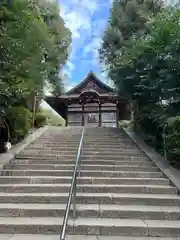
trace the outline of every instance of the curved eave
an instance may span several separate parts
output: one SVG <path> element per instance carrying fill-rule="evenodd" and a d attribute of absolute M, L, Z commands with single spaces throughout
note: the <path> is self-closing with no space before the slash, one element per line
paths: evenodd
<path fill-rule="evenodd" d="M 103 88 L 107 90 L 107 91 L 112 93 L 115 92 L 115 89 L 114 89 L 98 79 L 95 74 L 91 71 L 80 83 L 65 93 L 68 95 L 71 95 L 72 94 L 80 88 L 88 81 L 91 79 L 89 78 L 93 78 L 95 81 L 96 82 Z"/>
<path fill-rule="evenodd" d="M 73 94 L 68 96 L 66 95 L 65 95 L 58 97 L 49 97 L 49 96 L 45 99 L 50 106 L 54 108 L 55 104 L 56 106 L 59 105 L 68 105 L 72 104 L 81 103 L 83 102 L 83 97 L 81 95 L 77 94 Z M 105 103 L 109 103 L 124 102 L 127 100 L 123 98 L 119 98 L 118 95 L 114 94 L 108 94 L 110 95 L 104 94 L 99 94 L 98 98 L 94 100 L 90 100 L 92 103 L 99 100 Z"/>

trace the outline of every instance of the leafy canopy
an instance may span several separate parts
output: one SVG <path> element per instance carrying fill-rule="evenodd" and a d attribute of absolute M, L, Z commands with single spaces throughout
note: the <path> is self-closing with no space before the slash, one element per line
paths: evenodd
<path fill-rule="evenodd" d="M 62 89 L 62 84 L 58 76 L 60 70 L 67 60 L 68 54 L 68 48 L 71 41 L 71 35 L 68 29 L 66 28 L 62 19 L 59 15 L 59 7 L 55 2 L 43 1 L 39 4 L 38 0 L 15 0 L 8 4 L 6 0 L 0 2 L 0 65 L 0 104 L 1 102 L 0 110 L 1 114 L 5 114 L 6 109 L 14 105 L 20 104 L 24 105 L 35 94 L 39 94 L 42 98 L 44 89 L 46 82 L 50 83 L 52 90 L 58 90 L 59 94 Z"/>

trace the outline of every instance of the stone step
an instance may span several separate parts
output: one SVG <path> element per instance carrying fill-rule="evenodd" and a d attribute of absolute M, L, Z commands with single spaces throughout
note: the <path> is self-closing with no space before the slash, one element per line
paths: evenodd
<path fill-rule="evenodd" d="M 26 233 L 31 234 L 29 233 L 44 234 L 49 234 L 47 235 L 56 234 L 60 234 L 60 233 L 62 226 L 63 218 L 58 218 L 58 221 L 56 217 L 52 218 L 52 217 L 47 218 L 43 218 L 37 217 L 39 218 L 13 217 L 0 217 L 0 233 L 3 234 L 7 233 L 10 234 L 22 234 Z M 67 228 L 68 232 L 71 232 L 73 235 L 73 222 L 74 221 L 70 220 L 68 222 L 69 226 Z"/>
<path fill-rule="evenodd" d="M 79 218 L 73 221 L 71 220 L 68 221 L 67 230 L 68 234 L 79 235 L 96 235 L 119 236 L 138 236 L 167 237 L 180 237 L 180 221 L 173 220 L 152 220 L 130 219 L 126 219 L 120 220 L 120 219 L 100 218 L 96 218 L 95 222 L 93 218 Z M 23 233 L 32 233 L 32 232 L 40 234 L 58 234 L 61 230 L 62 226 L 63 218 L 54 218 L 51 217 L 47 218 L 32 218 L 20 217 L 16 218 L 6 217 L 0 217 L 0 233 L 12 233 L 16 234 Z"/>
<path fill-rule="evenodd" d="M 86 145 L 96 144 L 97 142 L 97 145 L 110 145 L 114 146 L 121 145 L 128 145 L 128 144 L 132 146 L 132 145 L 134 146 L 133 142 L 129 139 L 119 139 L 105 138 L 107 139 L 102 138 L 102 139 L 93 138 L 91 139 L 85 139 L 84 141 Z M 80 138 L 76 139 L 77 140 L 71 138 L 67 138 L 66 140 L 61 139 L 59 140 L 50 139 L 46 139 L 46 141 L 41 141 L 41 139 L 38 139 L 38 143 L 41 144 L 47 144 L 51 143 L 51 144 L 56 146 L 57 145 L 64 145 L 62 144 L 68 145 L 66 144 L 70 145 L 77 144 L 77 146 L 80 142 Z"/>
<path fill-rule="evenodd" d="M 16 156 L 16 158 L 33 158 L 33 157 L 40 158 L 45 158 L 50 157 L 52 159 L 56 159 L 66 157 L 64 158 L 69 158 L 71 156 L 77 157 L 77 152 L 73 154 L 74 153 L 70 152 L 68 153 L 60 153 L 54 154 L 56 153 L 46 154 L 40 154 L 30 153 L 32 154 L 26 153 L 21 153 L 17 156 L 19 157 Z M 95 153 L 90 152 L 92 153 L 85 153 L 85 156 L 88 157 L 94 158 L 97 157 L 101 157 L 103 160 L 106 155 L 106 158 L 108 158 L 112 160 L 114 159 L 118 159 L 120 156 L 123 157 L 145 157 L 144 153 L 140 153 L 132 154 L 131 153 L 127 154 L 128 153 L 114 154 L 109 152 L 107 153 L 102 152 L 100 153 Z"/>
<path fill-rule="evenodd" d="M 83 146 L 82 148 L 88 155 L 88 152 L 100 152 L 104 151 L 107 152 L 109 151 L 117 153 L 126 152 L 135 152 L 140 153 L 138 152 L 143 152 L 142 150 L 134 146 L 133 145 L 130 149 L 129 147 L 118 146 L 118 148 L 114 147 L 110 147 L 108 146 L 104 147 L 90 146 L 87 147 Z M 53 152 L 72 152 L 77 151 L 79 146 L 75 147 L 71 147 L 70 146 L 66 147 L 61 147 L 63 148 L 55 147 L 57 148 L 48 147 L 36 148 L 38 147 L 30 148 L 26 148 L 26 149 L 21 151 L 21 152 L 25 151 L 26 152 L 35 152 L 33 151 L 42 152 L 46 152 L 44 153 Z"/>
<path fill-rule="evenodd" d="M 97 218 L 95 222 L 92 218 L 78 218 L 74 223 L 74 228 L 75 234 L 99 235 L 120 236 L 147 236 L 158 237 L 156 236 L 163 237 L 180 237 L 180 221 L 163 220 L 154 220 L 126 219 L 121 220 L 119 219 L 109 219 Z"/>
<path fill-rule="evenodd" d="M 163 178 L 114 178 L 110 177 L 112 178 L 88 177 L 79 177 L 81 178 L 77 178 L 77 183 L 80 184 L 108 184 L 119 185 L 123 184 L 138 185 L 140 184 L 145 185 L 169 185 L 170 183 L 171 182 L 167 179 Z M 46 184 L 67 183 L 71 183 L 73 177 L 69 176 L 60 177 L 56 176 L 38 176 L 34 177 L 30 176 L 0 176 L 0 184 L 12 184 L 10 183 L 17 184 L 23 184 L 21 183 L 28 184 Z"/>
<path fill-rule="evenodd" d="M 93 165 L 93 163 L 89 165 L 84 165 L 84 163 L 83 161 L 79 168 L 82 170 L 88 170 L 111 171 L 126 171 L 153 172 L 157 172 L 159 171 L 157 167 L 149 166 L 138 166 L 130 165 L 132 166 L 124 165 L 120 165 L 122 166 L 116 165 Z M 74 170 L 75 164 L 67 164 L 69 163 L 65 164 L 22 164 L 9 164 L 5 166 L 5 169 L 26 170 L 39 170 L 37 169 L 44 170 Z"/>
<path fill-rule="evenodd" d="M 109 160 L 87 160 L 81 159 L 82 164 L 85 165 L 106 165 L 110 165 L 117 166 L 119 167 L 125 165 L 130 166 L 134 166 L 151 167 L 155 165 L 151 162 L 147 160 L 141 161 L 133 161 L 125 160 L 127 161 Z M 15 164 L 21 164 L 19 165 L 26 164 L 47 164 L 51 165 L 54 164 L 54 165 L 61 164 L 70 164 L 75 165 L 75 163 L 76 159 L 72 160 L 46 160 L 36 159 L 32 160 L 28 159 L 16 159 L 12 161 L 12 165 Z"/>
<path fill-rule="evenodd" d="M 109 177 L 107 178 L 114 177 L 125 177 L 129 178 L 133 177 L 144 178 L 156 178 L 163 177 L 163 173 L 161 172 L 145 172 L 135 171 L 137 172 L 131 171 L 99 171 L 91 170 L 93 171 L 87 170 L 83 170 L 81 171 L 80 172 L 80 176 L 85 177 Z M 9 175 L 16 176 L 71 176 L 73 175 L 73 171 L 67 170 L 19 170 L 5 169 L 4 171 L 3 169 L 2 175 L 7 176 L 11 176 Z"/>
<path fill-rule="evenodd" d="M 74 140 L 79 139 L 79 141 L 82 134 L 82 131 L 78 131 L 80 132 L 67 133 L 69 132 L 63 132 L 63 134 L 59 133 L 53 133 L 50 135 L 42 135 L 38 138 L 41 140 L 51 140 L 49 139 L 56 140 L 64 140 L 69 139 L 69 138 Z M 91 132 L 85 131 L 84 139 L 92 139 L 93 137 L 97 139 L 106 139 L 110 138 L 115 139 L 125 139 L 125 140 L 129 139 L 127 135 L 123 133 L 116 133 L 118 134 L 110 133 L 105 133 L 101 132 L 101 133 L 97 131 L 98 132 Z"/>
<path fill-rule="evenodd" d="M 115 154 L 128 153 L 126 154 L 132 153 L 136 154 L 137 153 L 142 153 L 144 152 L 139 149 L 131 147 L 132 148 L 119 147 L 116 149 L 103 148 L 93 147 L 89 147 L 87 148 L 82 148 L 83 152 L 83 153 L 87 154 L 92 153 L 99 153 L 104 152 L 106 153 L 110 151 L 111 152 L 114 154 L 117 153 Z M 29 149 L 29 148 L 24 150 L 19 153 L 22 154 L 26 153 L 30 154 L 36 152 L 39 154 L 52 154 L 61 153 L 65 153 L 69 152 L 69 153 L 73 154 L 78 151 L 78 147 L 71 148 L 65 147 L 59 148 L 41 147 L 43 148 L 33 148 Z"/>
<path fill-rule="evenodd" d="M 58 151 L 49 151 L 43 150 L 38 152 L 25 150 L 26 151 L 22 151 L 19 155 L 26 157 L 27 156 L 46 156 L 64 156 L 75 155 L 76 157 L 77 153 L 77 150 L 71 151 L 67 151 L 65 150 L 60 152 Z M 109 158 L 114 155 L 118 157 L 119 156 L 136 156 L 136 155 L 140 156 L 144 156 L 144 153 L 139 150 L 138 151 L 120 152 L 101 151 L 83 151 L 83 155 L 89 156 L 87 155 L 94 156 L 105 156 L 103 155 L 109 156 Z"/>
<path fill-rule="evenodd" d="M 118 146 L 118 148 L 114 147 L 99 147 L 95 145 L 93 146 L 83 147 L 83 151 L 87 152 L 90 151 L 105 151 L 120 152 L 127 152 L 139 151 L 141 150 L 134 146 L 130 147 L 132 148 L 126 147 L 124 147 Z M 50 147 L 46 146 L 44 147 L 32 147 L 34 148 L 29 147 L 24 151 L 27 152 L 35 152 L 33 151 L 42 152 L 40 151 L 47 152 L 56 152 L 69 151 L 69 152 L 73 151 L 77 151 L 79 146 L 77 146 L 73 147 L 69 146 Z"/>
<path fill-rule="evenodd" d="M 87 205 L 89 209 L 86 209 L 86 205 L 81 205 L 79 209 L 77 205 L 77 211 L 82 208 L 85 214 L 87 210 L 87 215 L 82 216 L 80 212 L 78 216 L 85 217 L 94 217 L 107 218 L 128 219 L 134 219 L 155 220 L 180 220 L 180 207 L 175 207 L 165 206 L 159 207 L 161 206 L 153 206 L 139 205 L 141 206 L 135 205 L 128 205 L 130 206 L 124 205 L 105 205 L 101 204 L 98 206 L 99 208 L 97 212 L 95 208 L 90 209 L 90 207 L 95 205 Z M 81 206 L 84 206 L 84 208 L 82 207 Z"/>
<path fill-rule="evenodd" d="M 103 160 L 120 161 L 150 161 L 147 156 L 131 156 L 113 155 L 112 156 L 106 155 L 101 155 L 103 156 L 95 155 L 91 155 L 93 154 L 89 155 L 81 156 L 81 160 L 92 160 L 94 159 L 99 160 Z M 29 159 L 52 160 L 69 160 L 73 159 L 72 160 L 76 159 L 77 154 L 69 155 L 68 156 L 66 155 L 62 156 L 58 154 L 59 155 L 52 154 L 54 155 L 38 155 L 18 154 L 16 157 L 16 159 Z"/>
<path fill-rule="evenodd" d="M 96 132 L 93 132 L 93 128 L 91 128 L 91 130 L 92 132 L 86 130 L 85 131 L 85 136 L 84 134 L 85 139 L 93 138 L 94 137 L 100 139 L 108 138 L 111 137 L 115 139 L 128 139 L 128 137 L 125 133 L 121 132 L 116 133 L 108 132 L 100 132 L 96 130 Z M 83 129 L 82 129 L 78 132 L 74 132 L 74 129 L 72 133 L 64 131 L 62 133 L 56 132 L 56 133 L 51 132 L 51 134 L 42 135 L 38 138 L 40 139 L 43 140 L 57 139 L 55 140 L 65 140 L 69 138 L 75 140 L 73 139 L 77 139 L 81 137 Z"/>
<path fill-rule="evenodd" d="M 84 239 L 88 240 L 180 240 L 180 238 L 173 237 L 167 238 L 169 237 L 142 237 L 138 236 L 138 238 L 137 237 L 123 236 L 105 236 L 87 235 L 67 235 L 65 240 L 84 240 Z M 3 240 L 25 240 L 23 239 L 30 240 L 58 240 L 60 239 L 60 235 L 54 235 L 36 234 L 0 234 L 0 239 Z"/>
<path fill-rule="evenodd" d="M 124 205 L 116 206 L 118 205 L 109 205 L 87 204 L 83 205 L 76 204 L 76 217 L 101 218 L 106 218 L 129 219 L 133 219 L 156 220 L 180 220 L 180 207 L 168 207 L 166 206 L 162 207 L 156 206 L 136 205 L 132 205 L 128 206 Z M 65 213 L 66 204 L 20 204 L 0 204 L 0 216 L 3 217 L 59 217 L 63 217 Z M 72 205 L 69 215 L 70 219 L 73 216 L 72 211 Z"/>
<path fill-rule="evenodd" d="M 141 236 L 138 236 L 138 238 L 137 237 L 133 237 L 133 236 L 131 237 L 130 236 L 119 236 L 117 237 L 117 236 L 97 236 L 97 239 L 95 239 L 95 236 L 93 236 L 91 235 L 91 236 L 87 236 L 87 237 L 90 237 L 90 239 L 87 240 L 180 240 L 180 238 L 179 237 L 176 238 L 176 237 L 150 237 L 149 235 L 148 237 L 141 237 Z M 76 237 L 72 235 L 70 235 L 70 240 L 76 240 L 79 239 L 80 240 L 79 236 L 77 235 L 77 239 L 76 238 L 73 239 L 73 237 Z M 45 238 L 45 239 L 37 239 L 37 240 L 50 240 L 47 235 L 47 239 Z M 53 238 L 51 240 L 58 240 L 56 238 L 57 235 Z M 69 240 L 67 235 L 67 240 Z M 17 240 L 17 239 L 12 239 L 12 240 Z M 91 239 L 92 236 L 94 239 Z M 18 240 L 21 240 L 21 239 L 18 239 Z M 29 240 L 28 238 L 27 240 Z M 34 240 L 36 240 L 35 238 Z M 72 239 L 71 239 L 72 236 Z M 58 239 L 59 240 L 59 239 Z"/>
<path fill-rule="evenodd" d="M 177 194 L 177 190 L 176 188 L 172 186 L 158 185 L 115 185 L 103 184 L 89 185 L 84 184 L 82 185 L 78 184 L 77 187 L 77 192 L 82 193 L 86 192 L 87 193 L 135 193 L 139 194 L 143 193 L 156 194 Z M 64 193 L 69 192 L 70 186 L 70 184 L 17 184 L 19 185 L 13 184 L 1 184 L 0 187 L 0 192 L 19 193 L 47 193 L 45 192 L 52 193 Z"/>
<path fill-rule="evenodd" d="M 163 237 L 171 237 L 171 240 L 180 240 L 180 197 L 177 193 L 177 189 L 170 185 L 170 181 L 158 169 L 149 159 L 123 132 L 112 129 L 93 128 L 86 130 L 84 149 L 85 156 L 81 156 L 81 167 L 80 176 L 77 181 L 77 219 L 72 221 L 72 209 L 70 212 L 67 233 L 72 235 L 65 239 L 73 238 L 70 240 L 81 240 L 87 238 L 87 240 L 123 240 L 145 240 L 143 236 L 150 240 L 170 240 Z M 35 233 L 29 238 L 36 240 L 34 236 L 39 233 L 37 240 L 44 240 L 52 234 L 57 235 L 59 240 L 61 228 L 67 202 L 72 175 L 82 131 L 82 127 L 76 129 L 72 128 L 67 128 L 63 130 L 59 128 L 53 128 L 47 132 L 23 151 L 18 154 L 16 159 L 11 162 L 2 173 L 5 176 L 0 176 L 0 233 L 9 234 L 15 233 L 11 240 L 21 240 L 19 233 L 25 234 L 23 240 L 28 238 L 26 234 L 30 234 Z"/>
<path fill-rule="evenodd" d="M 54 143 L 49 142 L 45 143 L 35 143 L 28 145 L 28 148 L 32 149 L 35 148 L 35 149 L 38 148 L 61 148 L 59 149 L 68 148 L 74 148 L 74 147 L 78 148 L 79 146 L 80 141 L 79 141 L 75 143 L 69 141 L 67 142 L 57 143 L 57 142 L 53 144 Z M 110 141 L 107 143 L 100 143 L 96 142 L 96 141 L 92 143 L 84 141 L 83 146 L 83 147 L 87 148 L 91 147 L 102 148 L 107 148 L 105 147 L 112 148 L 116 148 L 114 149 L 121 148 L 138 148 L 137 146 L 132 143 L 122 143 L 124 142 L 116 143 L 118 142 L 111 143 Z"/>
<path fill-rule="evenodd" d="M 180 206 L 180 196 L 176 195 L 160 194 L 142 194 L 108 193 L 77 193 L 76 202 L 78 204 L 102 204 L 133 205 L 141 205 L 162 206 Z M 68 197 L 68 193 L 4 193 L 0 192 L 0 203 L 44 203 L 52 204 L 55 203 L 61 204 L 60 203 L 66 204 Z"/>

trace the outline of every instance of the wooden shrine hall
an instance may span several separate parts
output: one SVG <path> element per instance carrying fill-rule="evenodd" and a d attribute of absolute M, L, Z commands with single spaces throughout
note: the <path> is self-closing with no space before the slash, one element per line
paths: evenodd
<path fill-rule="evenodd" d="M 116 127 L 119 120 L 128 120 L 130 117 L 129 104 L 127 100 L 119 98 L 114 89 L 110 87 L 98 79 L 93 72 L 90 72 L 85 79 L 80 82 L 79 84 L 63 95 L 56 97 L 51 96 L 46 98 L 47 103 L 58 113 L 66 120 L 66 126 L 82 126 L 86 123 L 93 126 L 112 127 Z"/>

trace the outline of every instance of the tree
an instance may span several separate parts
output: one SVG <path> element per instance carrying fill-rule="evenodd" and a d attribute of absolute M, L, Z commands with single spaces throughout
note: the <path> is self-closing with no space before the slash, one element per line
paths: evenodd
<path fill-rule="evenodd" d="M 179 82 L 180 70 L 179 66 L 180 62 L 179 53 L 180 55 L 180 27 L 179 23 L 180 17 L 180 10 L 168 9 L 155 17 L 147 26 L 149 33 L 139 41 L 134 41 L 132 48 L 126 48 L 126 54 L 120 56 L 116 58 L 116 62 L 113 69 L 110 72 L 111 76 L 114 80 L 119 89 L 122 87 L 121 91 L 124 91 L 124 94 L 129 94 L 133 98 L 146 104 L 149 102 L 159 103 L 162 99 L 170 102 L 172 100 L 179 99 L 180 95 L 180 86 Z"/>
<path fill-rule="evenodd" d="M 18 139 L 18 132 L 22 132 L 22 136 L 27 132 L 30 125 L 29 118 L 26 118 L 24 123 L 25 131 L 22 128 L 21 124 L 18 124 L 18 120 L 15 115 L 17 110 L 22 117 L 24 113 L 32 109 L 34 96 L 37 95 L 37 104 L 42 99 L 44 92 L 44 87 L 48 84 L 52 90 L 60 93 L 63 91 L 63 87 L 59 79 L 59 71 L 65 63 L 68 55 L 69 47 L 71 40 L 71 35 L 69 29 L 66 28 L 62 19 L 59 15 L 59 8 L 56 3 L 43 0 L 35 0 L 2 0 L 0 3 L 0 117 L 3 117 L 11 123 L 10 128 L 11 133 L 15 133 L 15 139 Z M 10 121 L 9 117 L 13 119 L 16 118 L 17 121 Z"/>
<path fill-rule="evenodd" d="M 71 34 L 70 30 L 66 27 L 64 21 L 60 15 L 60 10 L 59 6 L 56 1 L 38 0 L 37 1 L 37 3 L 40 9 L 42 17 L 43 17 L 44 21 L 47 25 L 50 33 L 53 37 L 53 49 L 47 57 L 47 61 L 49 64 L 49 68 L 47 74 L 47 76 L 49 80 L 52 85 L 52 93 L 56 93 L 56 95 L 60 95 L 63 90 L 63 83 L 60 77 L 59 78 L 59 73 L 63 67 L 68 57 L 71 41 Z"/>
<path fill-rule="evenodd" d="M 166 148 L 162 136 L 165 121 L 168 122 L 166 140 L 168 148 L 168 156 L 170 161 L 178 162 L 180 150 L 179 147 L 179 119 L 180 109 L 179 105 L 180 97 L 180 11 L 178 6 L 162 8 L 160 7 L 156 14 L 150 12 L 146 21 L 139 26 L 135 23 L 139 22 L 138 17 L 130 24 L 124 20 L 127 17 L 119 14 L 112 15 L 112 13 L 118 11 L 118 4 L 115 9 L 113 9 L 110 18 L 109 25 L 104 37 L 104 42 L 100 53 L 101 59 L 105 58 L 105 62 L 109 71 L 109 75 L 114 82 L 121 96 L 124 95 L 131 99 L 135 100 L 136 104 L 134 119 L 135 127 L 136 131 L 140 130 L 140 134 L 144 133 L 149 143 L 161 152 Z M 128 19 L 130 19 L 126 9 L 128 3 L 135 1 L 125 1 L 124 10 Z M 171 119 L 171 123 L 167 120 L 174 115 L 176 117 Z M 121 38 L 117 39 L 117 31 Z M 112 19 L 115 19 L 114 23 L 112 25 Z M 125 26 L 124 30 L 122 26 Z M 111 42 L 109 36 L 111 36 Z"/>
<path fill-rule="evenodd" d="M 5 5 L 1 2 L 0 15 L 0 41 L 1 53 L 0 57 L 1 62 L 0 75 L 0 91 L 1 103 L 3 103 L 2 107 L 6 108 L 16 104 L 23 103 L 28 97 L 36 92 L 41 92 L 45 77 L 45 70 L 48 66 L 46 62 L 44 62 L 44 49 L 49 52 L 51 52 L 53 44 L 53 40 L 41 18 L 40 12 L 36 7 L 33 2 L 29 1 L 16 0 L 12 2 L 11 6 Z"/>
<path fill-rule="evenodd" d="M 132 43 L 131 43 L 133 39 L 138 39 L 142 36 L 147 32 L 146 23 L 148 21 L 162 9 L 162 4 L 160 0 L 114 0 L 110 13 L 110 17 L 109 20 L 108 25 L 103 38 L 103 42 L 102 46 L 100 50 L 100 58 L 102 62 L 103 62 L 111 69 L 115 60 L 117 55 L 123 55 L 126 47 L 131 47 Z"/>
<path fill-rule="evenodd" d="M 0 71 L 0 91 L 1 112 L 15 104 L 24 104 L 32 99 L 35 94 L 38 94 L 41 99 L 45 83 L 50 82 L 52 90 L 58 88 L 59 93 L 63 89 L 59 82 L 59 70 L 63 65 L 67 59 L 68 45 L 70 42 L 70 35 L 69 30 L 65 28 L 63 20 L 59 15 L 58 5 L 51 3 L 47 6 L 48 16 L 51 21 L 45 22 L 45 17 L 42 17 L 42 8 L 40 8 L 36 1 L 30 0 L 18 0 L 12 1 L 10 5 L 4 0 L 0 5 L 0 62 L 1 66 Z"/>

